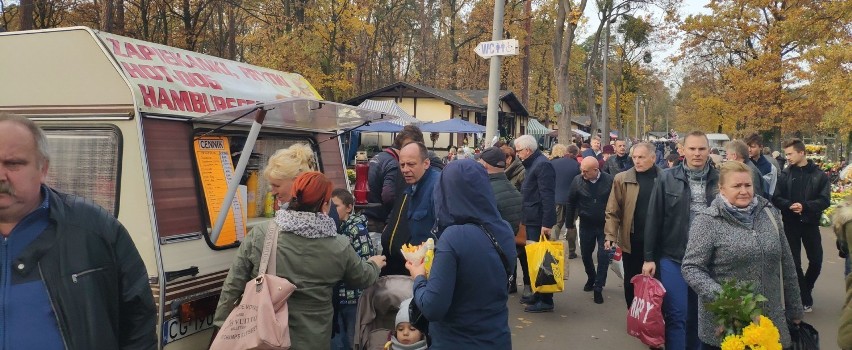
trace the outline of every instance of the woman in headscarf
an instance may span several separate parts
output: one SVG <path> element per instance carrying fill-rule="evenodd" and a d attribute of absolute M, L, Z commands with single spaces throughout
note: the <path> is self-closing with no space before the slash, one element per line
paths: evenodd
<path fill-rule="evenodd" d="M 458 160 L 447 165 L 441 174 L 434 196 L 436 228 L 441 234 L 437 243 L 430 273 L 427 280 L 423 264 L 405 264 L 414 280 L 413 301 L 429 321 L 430 349 L 511 349 L 511 335 L 508 322 L 508 272 L 513 271 L 516 254 L 513 233 L 508 223 L 502 219 L 495 204 L 495 199 L 485 169 L 474 160 Z"/>
<path fill-rule="evenodd" d="M 682 266 L 682 272 L 687 283 L 699 295 L 699 337 L 704 344 L 704 349 L 719 349 L 723 339 L 718 330 L 714 315 L 703 305 L 716 299 L 723 283 L 731 279 L 739 283 L 753 283 L 755 293 L 763 294 L 768 299 L 762 306 L 763 314 L 771 320 L 780 332 L 780 339 L 783 347 L 790 347 L 791 341 L 786 319 L 798 322 L 804 317 L 795 267 L 787 240 L 782 230 L 780 213 L 763 197 L 754 195 L 750 169 L 742 162 L 724 162 L 720 169 L 719 194 L 708 208 L 696 215 L 690 228 L 689 237 Z"/>
<path fill-rule="evenodd" d="M 332 302 L 333 287 L 340 281 L 354 288 L 365 288 L 376 282 L 381 267 L 385 264 L 384 256 L 374 256 L 365 261 L 360 258 L 352 248 L 348 238 L 337 234 L 335 223 L 327 214 L 333 186 L 323 174 L 318 172 L 306 172 L 295 178 L 288 193 L 290 197 L 286 209 L 278 210 L 273 220 L 276 227 L 274 234 L 278 234 L 276 257 L 276 274 L 287 279 L 298 288 L 288 300 L 289 314 L 289 330 L 293 349 L 329 349 L 332 330 L 333 307 Z M 258 275 L 258 268 L 266 232 L 253 232 L 242 243 L 223 286 L 213 325 L 220 328 L 238 300 L 247 282 Z"/>

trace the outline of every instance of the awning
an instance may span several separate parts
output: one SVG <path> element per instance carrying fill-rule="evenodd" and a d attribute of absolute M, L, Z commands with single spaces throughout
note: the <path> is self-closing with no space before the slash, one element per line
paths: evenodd
<path fill-rule="evenodd" d="M 284 129 L 327 133 L 356 127 L 367 121 L 391 120 L 397 118 L 395 116 L 371 110 L 338 103 L 305 98 L 287 98 L 274 101 L 258 103 L 254 105 L 244 106 L 228 109 L 191 119 L 195 122 L 203 122 L 219 124 L 230 122 L 235 119 L 234 124 L 243 125 L 252 125 L 254 118 L 252 111 L 261 109 L 267 111 L 262 125 L 269 127 Z M 236 119 L 241 116 L 245 117 Z"/>
<path fill-rule="evenodd" d="M 381 112 L 385 114 L 397 116 L 398 118 L 390 122 L 402 126 L 409 125 L 418 125 L 422 123 L 422 121 L 417 119 L 406 112 L 393 101 L 386 100 L 386 101 L 369 100 L 369 99 L 362 102 L 358 107 L 369 109 Z"/>
<path fill-rule="evenodd" d="M 486 128 L 483 126 L 466 121 L 459 118 L 455 118 L 444 121 L 424 124 L 420 126 L 421 132 L 454 133 L 484 133 Z"/>
<path fill-rule="evenodd" d="M 572 129 L 573 133 L 580 136 L 585 139 L 585 138 L 589 138 L 590 134 L 584 131 L 577 129 Z M 558 130 L 552 130 L 548 135 L 552 137 L 558 137 Z"/>
<path fill-rule="evenodd" d="M 529 117 L 527 125 L 526 133 L 532 135 L 545 135 L 552 131 L 552 130 L 548 128 L 541 124 L 538 120 Z"/>
<path fill-rule="evenodd" d="M 361 132 L 371 132 L 394 133 L 400 133 L 403 129 L 403 125 L 398 124 L 393 121 L 384 121 L 382 122 L 372 123 L 369 125 L 354 129 Z"/>

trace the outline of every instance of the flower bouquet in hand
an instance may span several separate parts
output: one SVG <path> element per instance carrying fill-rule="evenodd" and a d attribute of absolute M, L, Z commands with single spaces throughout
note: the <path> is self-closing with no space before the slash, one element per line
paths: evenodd
<path fill-rule="evenodd" d="M 412 245 L 407 243 L 402 246 L 401 251 L 406 260 L 415 265 L 424 264 L 426 272 L 426 277 L 428 277 L 431 267 L 434 254 L 434 240 L 430 237 L 427 241 L 419 245 Z"/>
<path fill-rule="evenodd" d="M 779 330 L 770 319 L 762 315 L 761 305 L 767 298 L 755 292 L 752 283 L 740 284 L 733 281 L 728 281 L 722 284 L 722 288 L 715 301 L 704 304 L 706 309 L 714 315 L 718 328 L 716 333 L 724 338 L 721 346 L 722 350 L 773 349 L 782 350 Z"/>

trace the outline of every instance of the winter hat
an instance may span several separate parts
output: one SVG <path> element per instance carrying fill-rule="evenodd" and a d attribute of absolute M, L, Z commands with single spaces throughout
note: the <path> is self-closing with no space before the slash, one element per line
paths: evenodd
<path fill-rule="evenodd" d="M 611 145 L 605 145 L 602 150 L 602 153 L 605 154 L 614 154 L 614 147 Z"/>
<path fill-rule="evenodd" d="M 401 323 L 406 322 L 410 322 L 409 310 L 410 304 L 412 301 L 412 297 L 402 301 L 400 305 L 400 308 L 396 316 L 395 321 L 394 327 L 398 326 Z"/>
<path fill-rule="evenodd" d="M 500 168 L 506 168 L 506 156 L 502 149 L 495 147 L 491 147 L 486 149 L 480 154 L 480 158 L 488 164 L 495 167 Z"/>
<path fill-rule="evenodd" d="M 318 209 L 324 203 L 330 199 L 333 188 L 332 183 L 320 172 L 311 171 L 303 173 L 296 177 L 291 188 L 291 199 L 289 208 L 298 211 L 310 211 L 313 209 Z"/>

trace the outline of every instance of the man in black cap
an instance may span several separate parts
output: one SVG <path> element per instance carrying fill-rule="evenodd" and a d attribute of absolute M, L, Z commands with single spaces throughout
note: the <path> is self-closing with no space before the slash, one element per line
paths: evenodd
<path fill-rule="evenodd" d="M 516 188 L 508 179 L 505 173 L 506 163 L 506 156 L 500 147 L 491 147 L 481 152 L 478 162 L 484 166 L 488 174 L 496 202 L 498 210 L 502 218 L 509 223 L 512 228 L 513 232 L 517 233 L 521 219 L 522 211 L 522 197 L 520 193 Z M 524 276 L 524 285 L 528 288 L 530 284 L 528 276 Z M 510 292 L 515 292 L 517 289 L 517 284 L 513 282 L 510 288 Z M 516 281 L 516 277 L 513 273 L 512 281 Z"/>

